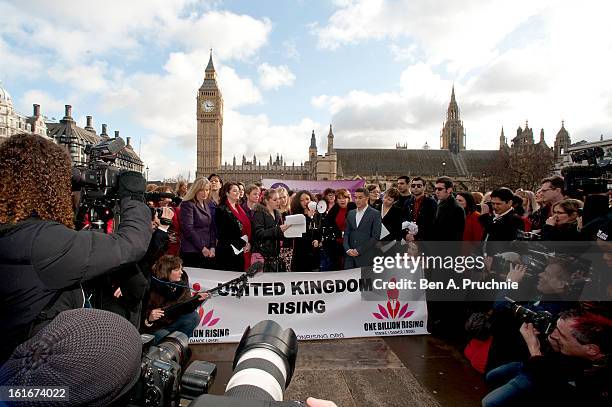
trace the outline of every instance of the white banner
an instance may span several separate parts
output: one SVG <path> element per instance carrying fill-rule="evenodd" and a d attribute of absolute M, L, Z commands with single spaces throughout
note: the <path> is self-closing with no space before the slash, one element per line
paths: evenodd
<path fill-rule="evenodd" d="M 386 300 L 376 301 L 367 301 L 362 298 L 362 293 L 372 291 L 372 280 L 362 278 L 359 269 L 314 273 L 260 273 L 249 280 L 244 295 L 237 299 L 234 293 L 225 292 L 210 299 L 197 309 L 201 319 L 190 339 L 190 343 L 239 342 L 247 326 L 252 326 L 262 320 L 274 320 L 284 328 L 293 328 L 299 340 L 331 339 L 376 336 L 386 336 L 426 334 L 427 309 L 425 301 L 402 302 L 390 289 Z M 239 273 L 204 269 L 186 268 L 192 287 L 196 290 L 210 289 L 239 276 Z"/>

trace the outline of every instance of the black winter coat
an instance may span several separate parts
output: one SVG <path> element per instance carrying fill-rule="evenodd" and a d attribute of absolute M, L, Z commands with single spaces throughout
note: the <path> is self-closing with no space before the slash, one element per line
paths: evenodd
<path fill-rule="evenodd" d="M 238 271 L 243 271 L 244 267 L 244 256 L 242 252 L 235 254 L 233 250 L 232 245 L 238 250 L 242 249 L 247 243 L 241 238 L 244 234 L 242 225 L 227 205 L 221 204 L 216 208 L 215 215 L 215 222 L 217 229 L 217 244 L 215 253 L 217 269 L 221 270 Z"/>
<path fill-rule="evenodd" d="M 282 217 L 280 211 L 274 209 L 274 216 L 273 218 L 266 207 L 262 205 L 256 205 L 253 220 L 253 239 L 252 252 L 261 254 L 265 259 L 277 257 L 280 252 L 280 243 L 284 235 L 280 228 L 282 221 Z"/>
<path fill-rule="evenodd" d="M 438 204 L 436 200 L 429 196 L 424 196 L 418 215 L 415 219 L 415 211 L 416 199 L 412 194 L 404 205 L 404 213 L 408 213 L 408 218 L 407 220 L 415 222 L 418 226 L 418 232 L 415 237 L 418 240 L 422 241 L 437 240 L 432 236 L 433 232 L 433 224 L 435 220 Z"/>
<path fill-rule="evenodd" d="M 145 204 L 134 200 L 124 199 L 121 203 L 121 221 L 115 234 L 106 234 L 90 231 L 75 231 L 59 223 L 31 218 L 15 225 L 1 225 L 0 230 L 0 278 L 2 282 L 0 294 L 3 303 L 0 309 L 0 325 L 3 329 L 3 336 L 0 347 L 0 365 L 17 345 L 40 330 L 61 311 L 84 307 L 84 295 L 80 284 L 139 260 L 144 256 L 151 238 L 151 211 Z M 48 306 L 44 318 L 39 313 Z"/>
<path fill-rule="evenodd" d="M 386 237 L 380 240 L 389 241 L 396 240 L 398 241 L 402 239 L 402 229 L 403 215 L 401 209 L 395 206 L 392 206 L 382 219 L 382 223 L 385 227 L 390 233 Z"/>
<path fill-rule="evenodd" d="M 463 237 L 463 233 L 465 225 L 465 213 L 462 207 L 457 202 L 452 195 L 438 204 L 436 215 L 432 225 L 432 230 L 429 238 L 434 241 L 461 241 Z"/>

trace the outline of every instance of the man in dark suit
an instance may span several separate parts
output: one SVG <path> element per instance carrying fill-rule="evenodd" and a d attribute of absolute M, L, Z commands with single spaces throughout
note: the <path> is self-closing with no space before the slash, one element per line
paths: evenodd
<path fill-rule="evenodd" d="M 357 208 L 349 212 L 347 217 L 343 245 L 346 254 L 343 268 L 348 269 L 372 265 L 375 254 L 375 244 L 379 241 L 381 233 L 381 217 L 380 212 L 368 205 L 369 195 L 367 189 L 363 188 L 358 188 L 355 192 L 355 201 Z"/>
<path fill-rule="evenodd" d="M 431 240 L 432 226 L 435 219 L 437 208 L 437 201 L 425 193 L 426 185 L 424 179 L 417 176 L 412 179 L 410 186 L 411 194 L 404 206 L 404 213 L 410 214 L 408 220 L 414 222 L 418 225 L 418 232 L 415 237 L 415 240 L 419 240 L 426 241 Z"/>
<path fill-rule="evenodd" d="M 486 254 L 490 256 L 507 250 L 507 243 L 500 243 L 516 240 L 517 234 L 519 230 L 524 230 L 524 222 L 522 218 L 515 213 L 512 204 L 513 192 L 507 188 L 500 188 L 493 191 L 491 195 L 491 202 L 494 213 L 486 213 L 480 216 L 479 220 L 485 230 Z"/>
<path fill-rule="evenodd" d="M 434 241 L 460 241 L 462 240 L 465 223 L 465 213 L 462 207 L 457 202 L 453 194 L 453 181 L 448 177 L 441 177 L 437 179 L 435 186 L 435 193 L 438 200 L 438 205 L 430 236 L 430 239 Z"/>

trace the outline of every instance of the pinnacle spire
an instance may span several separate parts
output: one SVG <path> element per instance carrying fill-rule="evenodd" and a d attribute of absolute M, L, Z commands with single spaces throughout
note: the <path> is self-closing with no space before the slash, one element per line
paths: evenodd
<path fill-rule="evenodd" d="M 312 132 L 311 139 L 310 148 L 316 150 L 316 139 L 314 129 Z"/>
<path fill-rule="evenodd" d="M 208 71 L 213 71 L 215 70 L 212 57 L 212 48 L 210 48 L 210 55 L 208 64 L 205 70 Z"/>

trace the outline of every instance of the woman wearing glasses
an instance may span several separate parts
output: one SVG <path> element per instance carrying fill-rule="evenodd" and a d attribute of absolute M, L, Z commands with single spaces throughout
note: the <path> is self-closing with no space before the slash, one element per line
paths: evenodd
<path fill-rule="evenodd" d="M 581 240 L 578 225 L 580 214 L 583 205 L 582 201 L 574 199 L 565 199 L 553 205 L 552 214 L 546 221 L 541 230 L 541 235 L 543 240 L 552 241 L 577 241 Z"/>

